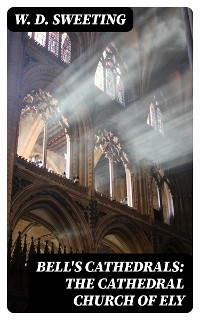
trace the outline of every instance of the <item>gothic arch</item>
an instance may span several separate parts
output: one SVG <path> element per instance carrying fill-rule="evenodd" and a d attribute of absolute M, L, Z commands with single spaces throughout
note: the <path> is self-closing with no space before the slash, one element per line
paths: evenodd
<path fill-rule="evenodd" d="M 93 157 L 93 152 L 92 148 L 93 144 L 92 130 L 91 132 L 92 124 L 91 117 L 89 113 L 91 101 L 85 99 L 84 86 L 84 81 L 82 81 L 83 87 L 79 86 L 77 88 L 77 80 L 74 76 L 77 65 L 71 65 L 61 73 L 55 66 L 45 65 L 46 66 L 36 63 L 29 68 L 25 68 L 24 71 L 22 83 L 21 100 L 29 93 L 33 90 L 41 89 L 51 94 L 58 102 L 59 108 L 61 112 L 67 119 L 69 126 L 69 131 L 68 133 L 74 146 L 72 148 L 72 159 L 71 176 L 80 175 L 80 183 L 87 186 L 91 186 L 92 182 L 90 169 Z M 35 121 L 35 123 L 31 117 L 33 128 L 27 132 L 25 139 L 27 143 L 23 143 L 23 150 L 18 152 L 23 157 L 28 158 L 40 133 L 42 132 L 43 126 L 43 121 L 38 117 Z M 60 170 L 55 170 L 52 168 L 58 168 L 58 164 L 52 163 L 50 168 L 57 172 L 62 173 L 64 170 L 60 168 Z M 21 150 L 21 144 L 19 139 L 19 150 Z M 83 172 L 82 168 L 86 168 L 86 172 Z M 80 159 L 79 163 L 77 163 L 76 159 Z M 77 90 L 80 91 L 78 95 L 76 94 Z M 91 164 L 87 166 L 87 161 Z M 50 157 L 46 158 L 49 162 Z M 27 145 L 30 141 L 31 145 Z"/>
<path fill-rule="evenodd" d="M 96 232 L 96 246 L 97 250 L 101 243 L 103 243 L 107 240 L 111 240 L 111 236 L 113 239 L 113 243 L 111 244 L 112 248 L 116 250 L 117 246 L 115 242 L 119 240 L 122 245 L 120 249 L 118 246 L 117 253 L 143 253 L 141 252 L 152 253 L 153 251 L 153 247 L 146 235 L 140 226 L 134 220 L 129 217 L 125 215 L 121 215 L 113 214 L 113 215 L 105 217 L 100 223 L 97 227 Z"/>
<path fill-rule="evenodd" d="M 185 253 L 192 254 L 183 244 L 180 240 L 174 237 L 170 237 L 172 238 L 165 239 L 160 245 L 158 252 L 165 253 Z"/>
<path fill-rule="evenodd" d="M 16 194 L 11 205 L 10 229 L 14 230 L 19 221 L 25 218 L 44 226 L 49 232 L 54 234 L 55 238 L 62 243 L 62 245 L 68 244 L 79 249 L 80 250 L 89 251 L 92 244 L 92 236 L 88 225 L 82 213 L 76 204 L 66 191 L 63 190 L 52 185 L 41 185 L 29 185 Z"/>

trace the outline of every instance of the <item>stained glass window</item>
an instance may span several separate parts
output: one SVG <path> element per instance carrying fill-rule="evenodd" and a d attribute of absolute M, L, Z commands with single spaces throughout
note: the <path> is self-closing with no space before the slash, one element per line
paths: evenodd
<path fill-rule="evenodd" d="M 153 127 L 154 127 L 154 129 L 162 134 L 164 134 L 164 128 L 162 118 L 162 113 L 159 107 L 159 94 L 158 97 L 155 95 L 154 94 L 152 101 L 150 105 L 150 109 L 149 112 L 147 119 L 147 124 Z"/>
<path fill-rule="evenodd" d="M 150 108 L 150 125 L 154 127 L 156 130 L 157 128 L 156 113 L 156 110 L 153 104 L 154 103 L 151 103 Z"/>
<path fill-rule="evenodd" d="M 44 47 L 55 56 L 57 57 L 66 64 L 70 64 L 71 60 L 71 42 L 70 38 L 66 32 L 62 33 L 61 36 L 61 41 L 60 38 L 60 33 L 58 32 L 47 32 L 49 33 L 43 32 L 28 32 L 28 37 L 34 39 L 36 43 L 37 43 Z"/>
<path fill-rule="evenodd" d="M 123 82 L 120 76 L 118 74 L 116 77 L 116 100 L 122 104 L 124 105 L 124 100 L 125 102 L 124 95 L 124 87 Z"/>
<path fill-rule="evenodd" d="M 118 56 L 112 52 L 111 48 L 107 47 L 103 52 L 98 64 L 97 67 L 95 75 L 94 80 L 95 85 L 101 90 L 106 92 L 112 99 L 117 101 L 118 102 L 123 105 L 125 105 L 124 85 L 121 71 Z"/>
<path fill-rule="evenodd" d="M 34 36 L 35 41 L 36 41 L 41 45 L 44 47 L 45 47 L 46 39 L 46 32 L 36 32 L 35 31 Z"/>
<path fill-rule="evenodd" d="M 157 108 L 157 127 L 159 132 L 162 133 L 163 133 L 163 125 L 162 118 L 162 114 L 159 108 Z"/>
<path fill-rule="evenodd" d="M 106 71 L 106 90 L 107 94 L 111 96 L 112 99 L 115 99 L 115 79 L 113 71 L 109 68 L 107 68 Z"/>
<path fill-rule="evenodd" d="M 48 46 L 48 50 L 56 56 L 58 56 L 59 48 L 59 33 L 57 32 L 49 32 Z"/>
<path fill-rule="evenodd" d="M 95 80 L 95 84 L 100 90 L 104 91 L 104 73 L 103 66 L 101 61 L 99 61 L 96 71 Z"/>
<path fill-rule="evenodd" d="M 69 64 L 71 61 L 71 42 L 69 37 L 67 33 L 65 31 L 62 35 L 61 40 L 61 60 L 66 63 Z"/>

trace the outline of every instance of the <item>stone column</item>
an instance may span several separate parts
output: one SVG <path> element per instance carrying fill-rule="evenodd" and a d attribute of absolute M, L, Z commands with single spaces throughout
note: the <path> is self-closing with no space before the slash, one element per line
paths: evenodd
<path fill-rule="evenodd" d="M 7 196 L 5 196 L 7 199 L 7 208 L 8 230 L 10 226 L 10 213 L 11 199 L 12 187 L 13 169 L 14 159 L 17 152 L 18 130 L 19 125 L 20 107 L 20 91 L 21 79 L 23 68 L 23 54 L 24 50 L 21 32 L 12 32 L 8 31 L 7 46 L 8 46 L 7 65 L 7 91 L 8 95 L 7 100 L 7 168 Z"/>
<path fill-rule="evenodd" d="M 95 173 L 94 166 L 94 136 L 92 132 L 88 134 L 87 152 L 87 165 L 88 187 L 93 191 L 95 188 L 95 184 L 94 171 Z"/>
<path fill-rule="evenodd" d="M 47 160 L 47 145 L 48 129 L 48 123 L 46 122 L 44 126 L 44 130 L 43 145 L 43 160 L 42 158 L 43 167 L 46 168 Z"/>
<path fill-rule="evenodd" d="M 65 155 L 66 165 L 66 178 L 68 178 L 69 180 L 70 176 L 70 138 L 68 134 L 66 134 L 67 146 L 67 152 L 63 155 Z"/>
<path fill-rule="evenodd" d="M 162 213 L 163 212 L 163 208 L 162 197 L 162 188 L 160 185 L 158 188 L 158 199 L 159 209 Z"/>
<path fill-rule="evenodd" d="M 130 170 L 126 167 L 125 170 L 126 174 L 126 178 L 127 194 L 127 203 L 129 207 L 133 207 L 132 189 L 132 179 Z"/>
<path fill-rule="evenodd" d="M 110 185 L 110 196 L 112 200 L 114 197 L 114 174 L 113 159 L 111 158 L 109 158 L 109 169 Z"/>

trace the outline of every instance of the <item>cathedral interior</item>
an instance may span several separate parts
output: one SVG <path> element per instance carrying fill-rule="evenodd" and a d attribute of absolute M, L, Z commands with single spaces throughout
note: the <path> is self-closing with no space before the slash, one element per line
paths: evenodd
<path fill-rule="evenodd" d="M 8 84 L 7 141 L 8 189 L 7 196 L 8 264 L 15 275 L 18 269 L 14 267 L 22 261 L 25 265 L 30 254 L 37 253 L 149 253 L 186 253 L 192 255 L 193 220 L 192 215 L 193 187 L 192 82 L 191 39 L 185 17 L 191 22 L 191 12 L 184 13 L 183 8 L 133 8 L 134 20 L 133 30 L 126 32 L 8 32 Z M 13 279 L 10 275 L 10 309 L 14 308 L 13 303 L 17 293 L 13 291 Z"/>

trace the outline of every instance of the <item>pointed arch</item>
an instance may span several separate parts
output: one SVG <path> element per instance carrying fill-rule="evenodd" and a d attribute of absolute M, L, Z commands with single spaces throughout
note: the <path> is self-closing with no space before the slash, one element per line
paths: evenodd
<path fill-rule="evenodd" d="M 13 199 L 11 207 L 10 225 L 13 231 L 14 230 L 18 222 L 23 219 L 37 223 L 43 226 L 59 240 L 62 243 L 63 247 L 65 243 L 72 244 L 73 247 L 79 248 L 79 250 L 89 251 L 93 243 L 91 232 L 83 214 L 80 209 L 68 193 L 60 188 L 50 185 L 38 184 L 36 185 L 29 185 L 16 194 Z"/>
<path fill-rule="evenodd" d="M 151 243 L 143 230 L 138 223 L 135 222 L 130 216 L 124 215 L 113 214 L 105 217 L 101 221 L 97 227 L 96 232 L 96 242 L 97 250 L 103 244 L 107 241 L 107 246 L 110 242 L 110 246 L 114 251 L 114 247 L 116 253 L 140 253 L 144 252 L 148 253 L 153 252 L 153 248 Z M 118 245 L 118 240 L 121 245 Z"/>

